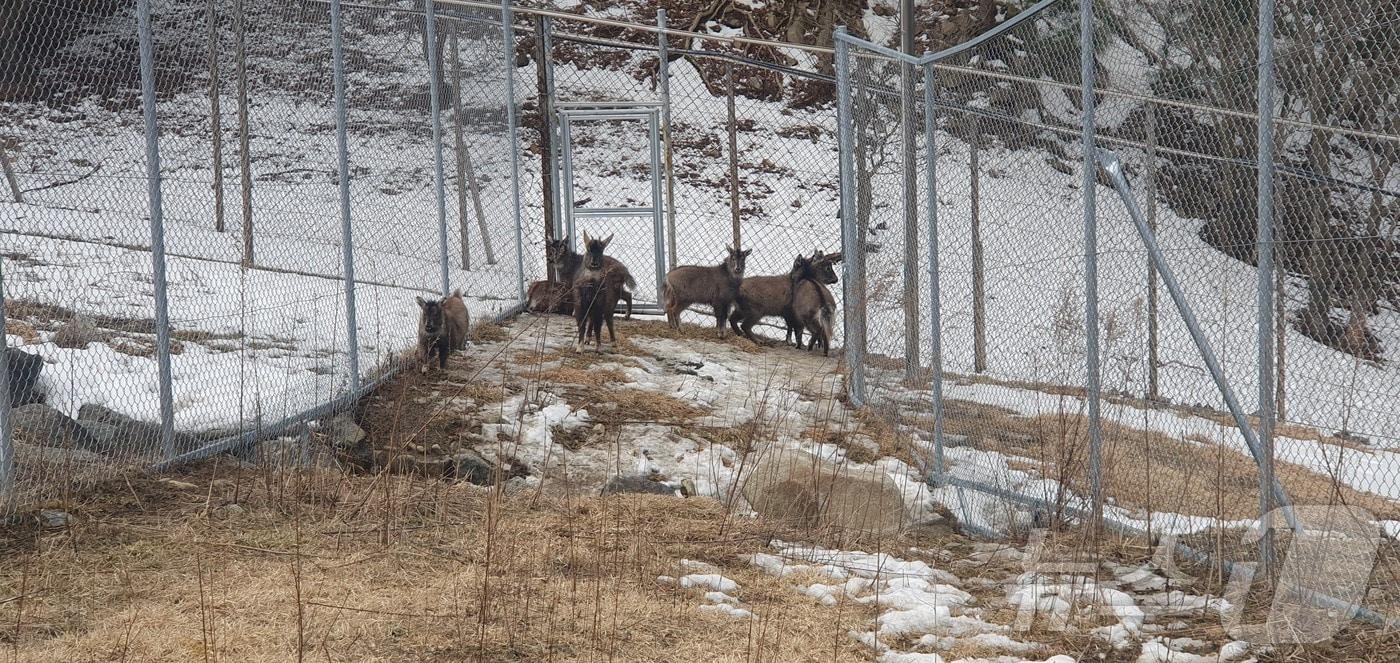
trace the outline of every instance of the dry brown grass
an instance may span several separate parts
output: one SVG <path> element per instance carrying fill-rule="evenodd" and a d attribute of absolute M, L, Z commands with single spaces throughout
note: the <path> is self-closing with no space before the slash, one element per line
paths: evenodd
<path fill-rule="evenodd" d="M 627 376 L 617 369 L 605 368 L 579 368 L 571 366 L 560 366 L 543 370 L 532 376 L 539 381 L 544 383 L 599 387 L 610 384 L 623 383 L 627 381 Z"/>
<path fill-rule="evenodd" d="M 763 352 L 766 348 L 747 339 L 733 334 L 731 330 L 727 331 L 724 337 L 720 338 L 715 328 L 709 325 L 682 324 L 679 329 L 672 329 L 665 321 L 635 320 L 631 321 L 622 321 L 622 328 L 632 335 L 686 341 L 704 341 L 728 345 L 747 353 Z"/>
<path fill-rule="evenodd" d="M 33 325 L 21 320 L 11 319 L 6 319 L 4 326 L 5 333 L 23 338 L 25 344 L 31 344 L 39 342 L 40 338 L 38 332 Z"/>
<path fill-rule="evenodd" d="M 1161 433 L 1103 421 L 1104 494 L 1121 506 L 1229 519 L 1243 519 L 1257 516 L 1258 471 L 1253 459 L 1232 450 L 1222 450 L 1220 440 L 1182 441 Z M 972 437 L 977 447 L 1028 458 L 1035 472 L 1086 492 L 1084 467 L 1088 464 L 1087 419 L 1079 414 L 1065 413 L 1023 417 L 992 405 L 949 400 L 945 431 Z M 1344 503 L 1363 507 L 1384 518 L 1400 517 L 1400 507 L 1387 500 L 1339 484 L 1327 476 L 1292 463 L 1276 461 L 1276 475 L 1297 504 Z"/>
<path fill-rule="evenodd" d="M 484 322 L 474 326 L 469 333 L 468 339 L 474 343 L 493 343 L 502 342 L 510 340 L 511 336 L 501 325 L 491 322 Z"/>
<path fill-rule="evenodd" d="M 1147 401 L 1139 397 L 1130 397 L 1120 394 L 1102 394 L 1102 401 L 1110 403 L 1140 409 L 1150 409 L 1204 418 L 1225 426 L 1234 427 L 1235 423 L 1230 413 L 1202 407 L 1186 406 L 1157 401 Z M 997 378 L 981 374 L 954 374 L 948 373 L 945 379 L 962 383 L 996 385 L 1032 391 L 1055 396 L 1065 396 L 1085 400 L 1087 392 L 1084 388 L 1059 384 Z M 1314 427 L 1295 422 L 1279 421 L 1274 424 L 1277 435 L 1305 441 L 1313 441 L 1363 451 L 1370 451 L 1366 446 L 1355 441 L 1324 432 Z M 1259 424 L 1258 416 L 1246 416 L 1251 425 L 1257 428 Z M 902 363 L 886 367 L 891 369 L 902 368 Z"/>
<path fill-rule="evenodd" d="M 661 393 L 627 387 L 600 387 L 585 390 L 569 388 L 562 391 L 573 406 L 587 407 L 595 419 L 607 425 L 615 425 L 625 423 L 657 423 L 669 425 L 680 425 L 704 415 L 706 410 L 689 402 Z"/>
<path fill-rule="evenodd" d="M 187 488 L 138 477 L 100 492 L 107 501 L 65 505 L 77 517 L 75 527 L 55 532 L 5 530 L 0 546 L 7 556 L 0 592 L 8 598 L 3 633 L 13 661 L 243 661 L 506 661 L 744 661 L 869 660 L 848 632 L 868 626 L 875 613 L 871 605 L 821 606 L 737 557 L 766 550 L 769 530 L 763 522 L 728 519 L 717 501 L 646 496 L 554 500 L 526 497 L 493 499 L 489 491 L 397 477 L 347 478 L 337 473 L 278 474 L 259 471 L 215 471 L 209 468 L 177 477 Z M 657 575 L 678 575 L 680 558 L 710 561 L 741 586 L 735 594 L 758 617 L 753 621 L 700 612 L 703 591 L 657 583 Z"/>

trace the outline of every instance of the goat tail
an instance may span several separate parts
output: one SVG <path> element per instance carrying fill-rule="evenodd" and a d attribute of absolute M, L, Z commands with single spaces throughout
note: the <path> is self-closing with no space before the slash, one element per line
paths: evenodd
<path fill-rule="evenodd" d="M 819 316 L 819 320 L 828 343 L 832 337 L 834 328 L 834 311 L 832 307 L 822 305 Z"/>
<path fill-rule="evenodd" d="M 663 282 L 660 297 L 663 310 L 669 308 L 672 298 L 672 289 L 669 282 Z"/>
<path fill-rule="evenodd" d="M 634 277 L 628 272 L 626 278 L 625 283 L 626 287 L 630 290 L 635 290 L 637 287 L 637 283 Z"/>

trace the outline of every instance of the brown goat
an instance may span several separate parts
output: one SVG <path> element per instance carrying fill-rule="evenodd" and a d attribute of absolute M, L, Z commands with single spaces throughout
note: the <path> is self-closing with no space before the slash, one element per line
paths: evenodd
<path fill-rule="evenodd" d="M 728 254 L 725 260 L 718 265 L 709 267 L 688 265 L 674 268 L 667 273 L 663 287 L 662 299 L 669 325 L 678 330 L 680 322 L 679 314 L 693 304 L 706 304 L 712 307 L 716 320 L 716 326 L 722 338 L 725 334 L 725 324 L 743 278 L 746 260 L 751 250 L 740 250 L 736 247 L 726 247 Z"/>
<path fill-rule="evenodd" d="M 586 251 L 573 283 L 574 311 L 578 332 L 574 350 L 580 351 L 584 344 L 585 336 L 590 334 L 594 337 L 598 350 L 602 346 L 601 327 L 606 324 L 611 342 L 616 343 L 613 320 L 624 282 L 631 279 L 622 266 L 622 273 L 616 270 L 621 265 L 603 254 L 612 240 L 613 234 L 602 240 L 589 237 L 584 231 Z"/>
<path fill-rule="evenodd" d="M 421 362 L 419 371 L 426 373 L 433 356 L 437 356 L 439 368 L 445 368 L 448 356 L 451 352 L 464 349 L 470 320 L 469 313 L 459 289 L 454 291 L 451 295 L 440 300 L 415 297 L 420 310 L 420 320 L 418 332 L 418 349 Z"/>
<path fill-rule="evenodd" d="M 571 296 L 574 283 L 584 260 L 584 255 L 575 252 L 570 248 L 568 240 L 548 240 L 546 247 L 546 257 L 555 268 L 557 282 L 570 290 Z M 609 256 L 605 256 L 604 260 L 611 278 L 618 289 L 618 298 L 627 304 L 626 318 L 630 319 L 632 315 L 633 301 L 630 289 L 636 289 L 636 283 L 629 270 L 620 262 Z M 575 311 L 572 302 L 568 308 L 559 312 L 567 313 Z"/>
<path fill-rule="evenodd" d="M 798 325 L 797 329 L 798 347 L 802 347 L 802 332 L 804 328 L 813 334 L 807 349 L 814 349 L 819 341 L 822 346 L 824 356 L 829 356 L 830 342 L 833 333 L 835 305 L 834 298 L 827 287 L 820 280 L 813 267 L 812 259 L 799 257 L 798 262 L 802 266 L 801 273 L 794 280 L 793 295 L 791 306 L 792 314 Z"/>
<path fill-rule="evenodd" d="M 535 281 L 530 284 L 527 298 L 529 311 L 537 313 L 572 313 L 574 305 L 571 283 L 548 281 Z"/>
<path fill-rule="evenodd" d="M 787 326 L 787 338 L 791 340 L 794 332 L 799 349 L 802 342 L 802 326 L 792 311 L 793 286 L 808 270 L 822 283 L 835 283 L 837 279 L 833 265 L 841 259 L 841 253 L 823 254 L 817 250 L 811 259 L 798 255 L 789 274 L 745 278 L 741 284 L 734 312 L 730 317 L 731 328 L 737 333 L 758 342 L 751 329 L 764 317 L 782 316 Z"/>
<path fill-rule="evenodd" d="M 803 279 L 811 279 L 822 285 L 831 285 L 839 282 L 833 265 L 842 260 L 843 256 L 841 252 L 826 254 L 817 249 L 804 265 L 801 255 L 795 260 L 793 270 L 790 274 L 793 278 L 795 283 Z M 791 305 L 784 313 L 790 335 L 795 335 L 796 348 L 803 349 L 803 334 L 805 325 L 793 311 Z M 797 296 L 794 290 L 793 297 Z M 829 290 L 825 290 L 829 296 Z"/>

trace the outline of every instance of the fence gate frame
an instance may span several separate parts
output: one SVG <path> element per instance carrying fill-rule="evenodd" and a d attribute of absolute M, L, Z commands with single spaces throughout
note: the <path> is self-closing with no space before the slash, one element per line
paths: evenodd
<path fill-rule="evenodd" d="M 653 223 L 653 241 L 656 291 L 659 299 L 667 269 L 665 245 L 667 236 L 664 218 L 667 200 L 663 191 L 662 150 L 661 134 L 663 102 L 626 101 L 622 102 L 560 101 L 552 99 L 558 135 L 554 180 L 556 198 L 559 202 L 554 220 L 555 235 L 564 239 L 577 250 L 576 226 L 578 219 L 601 218 L 651 218 Z M 632 207 L 576 207 L 574 200 L 574 178 L 572 133 L 574 124 L 582 122 L 629 122 L 644 121 L 647 126 L 649 160 L 651 180 L 651 199 L 649 205 Z M 637 312 L 660 313 L 660 302 L 643 302 L 634 307 Z"/>

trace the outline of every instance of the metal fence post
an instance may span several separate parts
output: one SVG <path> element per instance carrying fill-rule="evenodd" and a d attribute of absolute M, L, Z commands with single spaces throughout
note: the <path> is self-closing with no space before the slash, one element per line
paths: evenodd
<path fill-rule="evenodd" d="M 571 185 L 571 179 L 563 177 L 560 150 L 566 147 L 562 138 L 562 132 L 567 123 L 561 125 L 554 107 L 556 92 L 552 56 L 552 41 L 550 36 L 552 29 L 552 22 L 549 16 L 539 17 L 541 34 L 540 38 L 543 64 L 544 86 L 541 92 L 542 101 L 541 108 L 548 111 L 545 125 L 548 130 L 548 177 L 546 195 L 550 196 L 552 201 L 552 216 L 547 221 L 551 228 L 554 239 L 567 239 L 572 247 L 572 230 L 564 227 L 565 212 L 563 207 L 565 203 L 563 187 Z"/>
<path fill-rule="evenodd" d="M 734 62 L 726 60 L 725 67 L 725 75 L 727 91 L 727 119 L 729 187 L 733 246 L 738 249 L 741 239 L 741 223 L 738 169 L 736 99 L 736 88 Z"/>
<path fill-rule="evenodd" d="M 138 25 L 144 124 L 147 158 L 147 172 L 154 295 L 154 321 L 157 345 L 156 354 L 159 377 L 161 448 L 165 459 L 174 458 L 173 394 L 171 365 L 163 218 L 161 173 L 157 119 L 154 61 L 151 27 L 151 0 L 138 0 Z"/>
<path fill-rule="evenodd" d="M 441 281 L 443 295 L 447 296 L 451 291 L 449 271 L 449 253 L 447 231 L 444 160 L 443 155 L 440 89 L 441 84 L 437 54 L 435 22 L 435 0 L 424 0 L 425 18 L 426 59 L 429 69 L 429 90 L 435 176 L 435 188 L 439 226 L 439 238 Z"/>
<path fill-rule="evenodd" d="M 517 129 L 518 122 L 514 82 L 515 68 L 515 44 L 511 0 L 502 0 L 502 25 L 504 45 L 504 60 L 506 80 L 506 106 L 508 139 L 512 171 L 511 180 L 514 215 L 514 234 L 516 249 L 518 300 L 524 302 L 526 293 L 524 279 L 522 222 L 521 213 L 520 168 Z"/>
<path fill-rule="evenodd" d="M 919 297 L 918 270 L 919 234 L 917 218 L 918 181 L 916 160 L 917 146 L 915 78 L 919 75 L 914 64 L 906 61 L 900 63 L 901 93 L 901 116 L 903 188 L 904 255 L 902 305 L 904 320 L 904 379 L 906 384 L 915 386 L 921 365 L 919 335 Z M 901 49 L 906 56 L 913 58 L 913 15 L 912 0 L 902 0 L 900 17 Z"/>
<path fill-rule="evenodd" d="M 1266 578 L 1274 562 L 1274 544 L 1272 528 L 1267 520 L 1273 508 L 1275 396 L 1274 392 L 1273 297 L 1273 237 L 1274 147 L 1272 129 L 1274 113 L 1274 0 L 1261 0 L 1258 7 L 1257 150 L 1257 224 L 1256 249 L 1257 253 L 1258 415 L 1258 434 L 1263 456 L 1259 478 L 1260 517 L 1262 530 L 1259 553 L 1260 566 Z"/>
<path fill-rule="evenodd" d="M 219 50 L 219 33 L 217 0 L 207 0 L 208 43 L 209 83 L 211 146 L 211 157 L 213 164 L 213 185 L 215 212 L 215 231 L 226 232 L 223 173 L 221 98 L 220 89 Z"/>
<path fill-rule="evenodd" d="M 1155 401 L 1160 399 L 1159 378 L 1159 348 L 1158 277 L 1150 258 L 1147 262 L 1147 333 L 1148 341 L 1147 392 L 1149 400 Z M 1146 113 L 1147 165 L 1145 176 L 1144 194 L 1147 200 L 1147 218 L 1150 229 L 1155 233 L 1157 229 L 1157 156 L 1156 105 L 1148 102 L 1145 106 Z"/>
<path fill-rule="evenodd" d="M 8 506 L 9 500 L 13 494 L 14 464 L 14 455 L 11 434 L 10 417 L 11 403 L 8 361 L 8 336 L 5 331 L 7 319 L 5 311 L 5 299 L 3 269 L 3 260 L 0 260 L 0 507 Z"/>
<path fill-rule="evenodd" d="M 1103 503 L 1101 453 L 1099 331 L 1096 208 L 1097 165 L 1094 136 L 1095 122 L 1095 69 L 1093 0 L 1080 0 L 1080 47 L 1082 116 L 1082 177 L 1084 221 L 1086 356 L 1088 416 L 1089 465 L 1095 531 L 1101 526 Z"/>
<path fill-rule="evenodd" d="M 344 67 L 342 22 L 340 0 L 332 0 L 330 13 L 332 37 L 335 116 L 337 136 L 337 160 L 339 184 L 343 270 L 345 297 L 347 340 L 350 369 L 350 380 L 351 390 L 357 390 L 360 385 L 354 267 L 354 250 L 352 230 L 348 158 L 347 111 Z"/>
<path fill-rule="evenodd" d="M 242 263 L 243 267 L 253 267 L 255 260 L 254 225 L 252 200 L 253 188 L 249 109 L 247 62 L 246 17 L 244 9 L 245 0 L 236 0 L 234 10 L 234 25 L 236 44 L 235 59 L 237 96 L 237 121 L 239 129 L 239 149 L 241 208 L 243 248 Z"/>
<path fill-rule="evenodd" d="M 659 56 L 657 78 L 662 104 L 662 136 L 666 185 L 666 204 L 668 249 L 670 265 L 678 265 L 676 239 L 673 156 L 671 129 L 671 103 L 669 79 L 669 55 L 667 33 L 667 11 L 663 8 L 659 8 L 657 14 Z"/>
<path fill-rule="evenodd" d="M 861 290 L 855 281 L 862 278 L 863 260 L 855 201 L 854 160 L 851 108 L 852 99 L 849 75 L 850 59 L 845 27 L 837 26 L 835 33 L 835 69 L 838 101 L 837 112 L 840 189 L 840 206 L 843 259 L 844 352 L 850 379 L 847 391 L 852 405 L 861 406 L 865 400 L 864 332 L 857 320 L 859 308 L 864 306 L 863 298 L 857 302 L 857 295 Z"/>
<path fill-rule="evenodd" d="M 941 349 L 941 310 L 938 211 L 936 164 L 937 159 L 935 93 L 936 76 L 933 62 L 928 62 L 923 66 L 924 92 L 924 125 L 926 161 L 926 196 L 927 204 L 930 329 L 930 348 L 931 388 L 934 419 L 934 473 L 940 477 L 945 473 L 943 430 L 944 409 L 942 388 L 943 372 Z"/>

